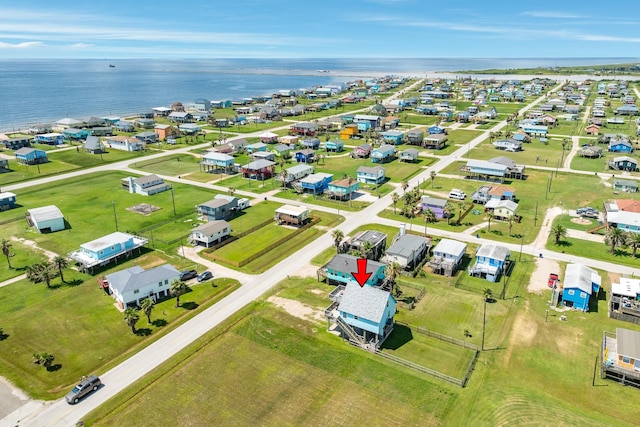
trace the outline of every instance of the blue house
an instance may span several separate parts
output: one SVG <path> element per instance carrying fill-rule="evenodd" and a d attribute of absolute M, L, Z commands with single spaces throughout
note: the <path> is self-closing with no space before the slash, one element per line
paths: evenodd
<path fill-rule="evenodd" d="M 472 159 L 467 161 L 467 164 L 461 168 L 461 171 L 465 173 L 468 177 L 478 179 L 503 179 L 507 172 L 508 167 L 499 163 L 489 161 Z"/>
<path fill-rule="evenodd" d="M 114 126 L 118 131 L 125 132 L 132 132 L 136 129 L 135 128 L 134 124 L 131 122 L 122 120 L 118 120 L 114 125 Z"/>
<path fill-rule="evenodd" d="M 371 123 L 367 121 L 362 121 L 357 123 L 357 128 L 359 132 L 365 132 L 372 128 Z"/>
<path fill-rule="evenodd" d="M 359 189 L 359 182 L 356 180 L 351 181 L 348 177 L 340 180 L 330 182 L 327 189 L 329 194 L 333 197 L 341 200 L 348 199 Z"/>
<path fill-rule="evenodd" d="M 326 270 L 327 278 L 331 283 L 337 283 L 346 285 L 350 283 L 356 284 L 359 287 L 356 280 L 352 274 L 358 272 L 357 263 L 358 257 L 347 254 L 336 254 L 323 269 Z M 365 286 L 379 286 L 385 279 L 386 264 L 371 260 L 367 260 L 367 265 L 366 272 L 372 274 L 365 283 Z"/>
<path fill-rule="evenodd" d="M 601 285 L 601 278 L 597 272 L 587 266 L 580 264 L 568 264 L 565 271 L 564 288 L 562 292 L 563 305 L 582 311 L 589 311 L 589 302 L 592 295 L 598 295 Z"/>
<path fill-rule="evenodd" d="M 380 126 L 380 122 L 381 118 L 380 116 L 373 115 L 359 114 L 354 115 L 354 122 L 358 123 L 358 130 L 367 130 L 370 128 L 376 128 Z M 370 123 L 366 127 L 366 129 L 360 129 L 360 123 L 364 123 L 366 122 Z"/>
<path fill-rule="evenodd" d="M 3 211 L 17 207 L 16 206 L 16 194 L 9 192 L 3 192 L 5 193 L 0 193 L 0 211 Z"/>
<path fill-rule="evenodd" d="M 32 141 L 32 137 L 26 137 L 8 138 L 0 137 L 0 144 L 4 145 L 5 149 L 16 150 L 25 147 L 30 147 Z"/>
<path fill-rule="evenodd" d="M 467 111 L 461 111 L 463 112 L 458 112 L 455 116 L 455 121 L 464 123 L 469 122 L 470 118 L 470 113 Z"/>
<path fill-rule="evenodd" d="M 439 113 L 439 116 L 442 120 L 447 121 L 452 121 L 453 119 L 453 112 L 451 111 L 443 111 Z"/>
<path fill-rule="evenodd" d="M 34 164 L 46 163 L 48 160 L 47 155 L 45 151 L 32 148 L 28 147 L 24 147 L 15 151 L 15 156 L 18 163 L 31 165 Z"/>
<path fill-rule="evenodd" d="M 614 139 L 609 142 L 608 150 L 611 152 L 624 153 L 630 153 L 634 150 L 631 142 L 624 140 L 618 139 Z"/>
<path fill-rule="evenodd" d="M 295 157 L 296 161 L 299 163 L 311 163 L 315 161 L 315 152 L 313 149 L 307 148 L 309 149 L 305 149 L 297 151 L 296 150 Z"/>
<path fill-rule="evenodd" d="M 471 267 L 469 267 L 469 275 L 484 278 L 490 282 L 496 282 L 500 279 L 500 275 L 503 273 L 506 266 L 506 262 L 509 258 L 510 252 L 508 248 L 502 246 L 490 244 L 483 244 L 477 251 L 475 264 Z"/>
<path fill-rule="evenodd" d="M 219 169 L 223 169 L 227 170 L 234 167 L 235 162 L 234 157 L 230 155 L 222 153 L 216 152 L 208 152 L 202 156 L 202 160 L 200 163 L 206 172 Z"/>
<path fill-rule="evenodd" d="M 548 131 L 548 127 L 544 125 L 526 124 L 525 123 L 522 127 L 522 131 L 530 135 L 535 136 L 546 136 Z"/>
<path fill-rule="evenodd" d="M 357 181 L 367 184 L 380 184 L 384 182 L 385 178 L 385 169 L 381 166 L 370 167 L 366 166 L 360 166 L 357 170 Z"/>
<path fill-rule="evenodd" d="M 398 145 L 402 144 L 404 136 L 404 132 L 397 130 L 388 130 L 390 131 L 386 131 L 381 134 L 382 137 L 384 142 L 389 144 Z"/>
<path fill-rule="evenodd" d="M 345 288 L 339 300 L 337 309 L 339 318 L 335 320 L 340 326 L 346 338 L 355 333 L 359 338 L 360 344 L 364 347 L 369 348 L 373 347 L 377 349 L 391 333 L 393 329 L 396 306 L 396 301 L 390 292 L 368 286 L 361 287 L 356 283 L 349 283 Z M 348 327 L 349 331 L 345 331 Z"/>
<path fill-rule="evenodd" d="M 81 245 L 79 250 L 69 253 L 68 257 L 78 263 L 84 269 L 90 269 L 99 265 L 105 265 L 121 256 L 128 255 L 132 253 L 135 249 L 139 249 L 146 244 L 149 240 L 133 235 L 120 232 L 115 232 Z"/>
<path fill-rule="evenodd" d="M 435 115 L 439 112 L 435 106 L 427 105 L 421 105 L 416 108 L 416 112 L 421 114 L 430 115 Z"/>
<path fill-rule="evenodd" d="M 395 145 L 384 144 L 379 147 L 372 150 L 371 155 L 371 161 L 374 163 L 384 163 L 392 161 L 395 157 Z"/>
<path fill-rule="evenodd" d="M 445 128 L 435 125 L 431 126 L 428 129 L 429 134 L 439 134 L 446 133 L 446 132 Z"/>
<path fill-rule="evenodd" d="M 311 192 L 314 194 L 321 194 L 328 189 L 328 184 L 332 181 L 333 175 L 326 173 L 316 173 L 308 175 L 300 180 L 300 185 L 304 192 L 305 191 Z"/>
<path fill-rule="evenodd" d="M 344 146 L 344 142 L 338 139 L 333 139 L 335 140 L 327 141 L 325 144 L 326 151 L 339 152 L 343 151 Z"/>
<path fill-rule="evenodd" d="M 48 133 L 44 134 L 34 135 L 34 143 L 52 145 L 59 145 L 64 143 L 64 136 L 59 133 Z"/>

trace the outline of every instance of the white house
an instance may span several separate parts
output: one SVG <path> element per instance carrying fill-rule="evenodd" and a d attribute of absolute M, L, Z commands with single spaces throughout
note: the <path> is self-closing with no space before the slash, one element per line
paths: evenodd
<path fill-rule="evenodd" d="M 300 226 L 305 224 L 309 218 L 309 209 L 302 206 L 284 205 L 275 210 L 274 220 L 279 224 L 287 224 Z"/>
<path fill-rule="evenodd" d="M 394 262 L 403 268 L 414 268 L 424 257 L 429 247 L 430 239 L 412 234 L 402 234 L 386 251 L 384 261 L 387 263 Z"/>
<path fill-rule="evenodd" d="M 448 239 L 442 239 L 436 246 L 433 250 L 433 258 L 437 257 L 453 261 L 457 265 L 461 262 L 466 251 L 466 243 L 464 243 Z"/>
<path fill-rule="evenodd" d="M 138 306 L 143 299 L 150 298 L 154 301 L 170 296 L 170 284 L 179 277 L 180 272 L 176 268 L 169 264 L 165 264 L 145 271 L 141 266 L 136 266 L 110 274 L 106 275 L 105 280 L 108 285 L 109 292 L 114 298 L 121 309 Z"/>
<path fill-rule="evenodd" d="M 189 242 L 198 245 L 209 247 L 210 245 L 218 243 L 231 234 L 231 226 L 226 220 L 212 220 L 193 229 L 189 238 Z"/>
<path fill-rule="evenodd" d="M 41 233 L 45 233 L 59 231 L 65 229 L 65 224 L 64 217 L 60 210 L 54 205 L 30 209 L 28 211 L 28 221 Z"/>
<path fill-rule="evenodd" d="M 107 143 L 109 146 L 111 148 L 123 151 L 141 151 L 144 147 L 144 143 L 132 137 L 131 138 L 123 136 L 115 136 L 107 138 Z"/>
<path fill-rule="evenodd" d="M 132 177 L 123 178 L 122 183 L 122 187 L 131 193 L 140 194 L 147 196 L 159 193 L 170 189 L 171 188 L 170 184 L 164 182 L 164 179 L 154 174 L 152 174 L 136 178 Z"/>

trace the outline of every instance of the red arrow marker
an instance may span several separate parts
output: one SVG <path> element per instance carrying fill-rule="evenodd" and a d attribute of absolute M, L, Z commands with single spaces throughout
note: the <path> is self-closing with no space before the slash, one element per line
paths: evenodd
<path fill-rule="evenodd" d="M 373 273 L 366 273 L 367 267 L 367 261 L 369 261 L 365 258 L 363 259 L 357 259 L 357 272 L 353 272 L 351 273 L 360 286 L 363 287 L 366 282 Z"/>

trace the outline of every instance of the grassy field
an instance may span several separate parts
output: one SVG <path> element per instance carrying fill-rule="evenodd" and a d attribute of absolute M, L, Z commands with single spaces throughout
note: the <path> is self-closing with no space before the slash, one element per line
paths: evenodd
<path fill-rule="evenodd" d="M 50 399 L 60 397 L 81 376 L 104 370 L 122 361 L 167 332 L 229 293 L 239 285 L 236 281 L 225 279 L 215 279 L 215 287 L 205 284 L 194 286 L 181 299 L 181 308 L 175 308 L 175 299 L 170 299 L 157 304 L 152 315 L 152 324 L 142 315 L 137 327 L 141 331 L 136 335 L 132 334 L 121 314 L 114 306 L 113 299 L 100 290 L 94 278 L 69 269 L 65 274 L 66 283 L 61 283 L 59 278 L 53 280 L 51 289 L 42 284 L 33 284 L 24 280 L 0 289 L 0 314 L 3 330 L 8 336 L 0 346 L 0 373 L 35 398 Z M 185 268 L 179 258 L 170 259 L 155 253 L 151 253 L 103 272 L 108 273 L 138 264 L 144 268 L 169 261 L 178 268 Z M 49 371 L 32 363 L 32 353 L 48 352 L 55 356 L 54 366 Z"/>
<path fill-rule="evenodd" d="M 11 246 L 11 252 L 14 256 L 10 256 L 11 269 L 8 265 L 4 256 L 0 256 L 0 282 L 24 274 L 26 267 L 45 260 L 47 259 L 46 255 L 42 252 L 24 244 L 18 241 L 10 240 Z"/>
<path fill-rule="evenodd" d="M 212 191 L 182 184 L 173 184 L 174 196 L 172 200 L 172 192 L 168 191 L 149 197 L 132 194 L 121 189 L 121 179 L 128 175 L 120 172 L 100 172 L 66 180 L 54 185 L 41 185 L 21 190 L 18 193 L 20 207 L 0 213 L 0 221 L 24 215 L 29 208 L 44 206 L 54 204 L 60 209 L 70 226 L 67 230 L 49 234 L 40 234 L 26 228 L 24 222 L 20 221 L 3 225 L 0 229 L 0 238 L 7 238 L 11 236 L 23 237 L 35 241 L 42 247 L 58 254 L 65 254 L 75 249 L 81 244 L 97 238 L 116 230 L 116 220 L 120 231 L 133 232 L 174 218 L 173 204 L 175 199 L 175 208 L 177 217 L 194 213 L 194 204 L 205 202 L 213 197 L 216 193 Z M 141 203 L 148 203 L 161 208 L 147 216 L 126 209 Z M 187 229 L 189 224 L 180 223 Z"/>

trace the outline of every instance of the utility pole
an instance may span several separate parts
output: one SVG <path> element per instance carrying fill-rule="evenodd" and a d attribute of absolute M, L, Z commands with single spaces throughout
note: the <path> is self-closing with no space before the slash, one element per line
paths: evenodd
<path fill-rule="evenodd" d="M 115 201 L 112 201 L 113 212 L 114 216 L 115 228 L 117 232 L 118 230 L 118 226 L 116 210 L 116 205 Z"/>
<path fill-rule="evenodd" d="M 174 190 L 173 186 L 170 187 L 172 199 L 173 210 L 174 218 L 176 215 L 176 211 L 174 195 Z"/>
<path fill-rule="evenodd" d="M 482 337 L 482 339 L 481 348 L 483 352 L 485 349 L 485 338 L 486 318 L 486 309 L 487 299 L 485 295 L 484 300 L 483 320 Z"/>

